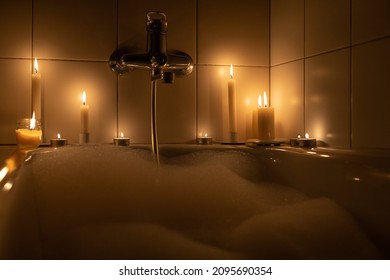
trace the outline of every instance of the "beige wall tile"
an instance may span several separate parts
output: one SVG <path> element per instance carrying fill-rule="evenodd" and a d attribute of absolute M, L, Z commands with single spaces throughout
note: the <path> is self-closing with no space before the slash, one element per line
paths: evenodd
<path fill-rule="evenodd" d="M 134 71 L 126 75 L 119 76 L 118 81 L 118 88 L 119 96 L 118 103 L 118 126 L 119 132 L 122 132 L 130 138 L 132 143 L 150 143 L 150 110 L 151 106 L 150 83 L 150 75 L 148 71 Z"/>
<path fill-rule="evenodd" d="M 277 64 L 303 58 L 304 56 L 304 0 L 273 0 L 271 3 L 271 65 Z"/>
<path fill-rule="evenodd" d="M 15 131 L 16 123 L 19 118 L 26 118 L 31 117 L 31 63 L 29 60 L 15 59 L 0 59 L 0 82 L 1 86 L 0 93 L 0 139 L 0 144 L 15 144 Z"/>
<path fill-rule="evenodd" d="M 32 0 L 17 0 L 15 1 L 0 1 L 0 36 L 1 40 L 0 47 L 0 57 L 5 57 L 28 58 L 31 56 L 31 50 L 32 42 L 31 44 L 32 28 Z"/>
<path fill-rule="evenodd" d="M 176 78 L 174 84 L 165 84 L 160 81 L 157 84 L 157 110 L 158 132 L 159 143 L 180 143 L 193 141 L 195 139 L 196 125 L 196 118 L 195 71 L 188 76 L 181 78 Z M 119 129 L 129 133 L 133 143 L 151 143 L 150 132 L 151 96 L 150 88 L 151 84 L 149 71 L 136 70 L 124 76 L 119 77 Z"/>
<path fill-rule="evenodd" d="M 362 42 L 384 36 L 390 36 L 390 1 L 386 0 L 372 0 L 368 1 L 360 0 L 351 0 L 352 10 L 352 44 Z"/>
<path fill-rule="evenodd" d="M 116 45 L 116 1 L 106 0 L 97 1 L 91 0 L 78 1 L 78 0 L 59 1 L 41 0 L 36 0 L 34 3 L 34 36 L 33 40 L 34 46 L 34 56 L 41 58 L 72 59 L 87 60 L 108 60 L 110 54 Z"/>
<path fill-rule="evenodd" d="M 349 49 L 347 49 L 314 57 L 306 60 L 305 71 L 305 128 L 309 135 L 314 137 L 321 141 L 323 141 L 328 145 L 335 147 L 350 148 L 350 105 L 351 101 L 350 92 L 350 64 Z"/>
<path fill-rule="evenodd" d="M 304 74 L 304 59 L 277 66 L 271 68 L 271 87 L 272 105 L 275 109 L 275 134 L 277 138 L 290 138 L 297 137 L 297 135 L 304 135 Z"/>
<path fill-rule="evenodd" d="M 305 55 L 311 55 L 348 46 L 350 41 L 350 0 L 330 0 L 326 1 L 318 0 L 305 0 Z"/>
<path fill-rule="evenodd" d="M 232 1 L 216 0 L 214 1 L 198 0 L 198 51 L 200 64 L 222 64 L 226 65 L 231 64 L 251 66 L 269 66 L 269 1 L 263 0 L 250 0 Z"/>
<path fill-rule="evenodd" d="M 352 51 L 352 88 L 353 96 L 352 119 L 352 144 L 354 148 L 390 148 L 390 114 L 389 110 L 390 106 L 390 97 L 388 87 L 390 58 L 388 53 L 390 48 L 390 38 L 354 47 Z"/>

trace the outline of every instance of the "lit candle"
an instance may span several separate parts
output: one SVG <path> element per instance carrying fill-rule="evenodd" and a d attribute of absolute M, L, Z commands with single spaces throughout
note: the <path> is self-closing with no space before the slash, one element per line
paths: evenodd
<path fill-rule="evenodd" d="M 308 133 L 305 133 L 305 138 L 300 138 L 298 139 L 299 147 L 309 148 L 313 148 L 316 147 L 316 139 L 314 138 L 310 138 Z"/>
<path fill-rule="evenodd" d="M 304 148 L 314 148 L 317 146 L 317 142 L 315 138 L 310 138 L 308 133 L 305 133 L 305 137 L 303 139 L 299 134 L 297 138 L 294 138 L 290 139 L 290 145 L 295 147 L 298 146 Z"/>
<path fill-rule="evenodd" d="M 83 91 L 82 98 L 82 103 L 80 106 L 81 126 L 81 131 L 79 139 L 80 144 L 81 143 L 88 143 L 89 141 L 89 133 L 88 129 L 89 117 L 89 105 L 86 104 L 86 93 L 87 92 Z"/>
<path fill-rule="evenodd" d="M 20 119 L 17 124 L 16 135 L 16 141 L 20 148 L 24 149 L 25 148 L 36 148 L 41 144 L 42 136 L 42 131 L 40 126 L 40 122 L 36 120 L 35 116 L 35 112 L 34 111 L 31 119 Z"/>
<path fill-rule="evenodd" d="M 35 112 L 35 115 L 38 120 L 41 120 L 42 115 L 41 112 L 41 75 L 38 71 L 38 63 L 36 57 L 34 60 L 34 64 L 32 78 L 32 112 Z"/>
<path fill-rule="evenodd" d="M 298 135 L 297 138 L 291 138 L 290 141 L 290 145 L 294 147 L 298 147 L 299 145 L 299 141 L 298 141 L 301 137 L 301 135 Z"/>
<path fill-rule="evenodd" d="M 120 135 L 120 137 L 114 138 L 114 144 L 118 146 L 129 146 L 130 142 L 130 139 L 129 138 L 125 138 L 123 132 L 121 132 Z"/>
<path fill-rule="evenodd" d="M 237 127 L 236 106 L 236 79 L 233 78 L 233 67 L 234 66 L 230 65 L 230 77 L 228 81 L 228 98 L 229 118 L 229 124 L 230 138 L 230 142 L 237 142 Z"/>
<path fill-rule="evenodd" d="M 61 138 L 61 136 L 59 132 L 56 139 L 52 139 L 50 140 L 52 148 L 53 147 L 59 147 L 67 145 L 67 139 L 65 139 Z"/>
<path fill-rule="evenodd" d="M 197 136 L 197 144 L 207 145 L 212 144 L 212 137 L 208 136 L 208 135 L 206 132 L 203 137 L 201 134 L 198 138 Z"/>
<path fill-rule="evenodd" d="M 253 116 L 253 133 L 254 138 L 257 138 L 261 140 L 272 140 L 275 138 L 274 119 L 274 108 L 268 106 L 267 94 L 264 90 L 263 97 L 263 101 L 261 95 L 259 95 L 258 100 L 258 108 L 254 111 Z"/>

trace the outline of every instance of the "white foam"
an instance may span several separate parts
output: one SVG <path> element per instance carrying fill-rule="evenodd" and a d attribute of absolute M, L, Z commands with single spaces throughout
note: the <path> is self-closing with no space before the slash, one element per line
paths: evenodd
<path fill-rule="evenodd" d="M 34 184 L 46 257 L 93 258 L 293 258 L 329 258 L 350 257 L 352 253 L 359 257 L 376 257 L 376 250 L 346 212 L 329 200 L 312 201 L 309 197 L 289 187 L 267 182 L 258 182 L 262 175 L 261 165 L 249 155 L 237 152 L 198 152 L 172 158 L 162 157 L 163 165 L 157 170 L 151 160 L 150 151 L 109 146 L 64 147 L 53 152 L 36 154 L 31 165 L 35 179 Z"/>

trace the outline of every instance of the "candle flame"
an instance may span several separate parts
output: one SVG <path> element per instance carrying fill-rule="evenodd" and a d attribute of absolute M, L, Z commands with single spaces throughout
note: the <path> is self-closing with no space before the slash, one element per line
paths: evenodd
<path fill-rule="evenodd" d="M 301 135 L 298 135 L 298 138 L 301 138 Z"/>
<path fill-rule="evenodd" d="M 59 132 L 57 135 L 58 140 L 59 139 L 61 139 L 61 136 Z"/>
<path fill-rule="evenodd" d="M 209 135 L 206 133 L 203 135 L 206 137 Z"/>
<path fill-rule="evenodd" d="M 230 68 L 230 77 L 232 80 L 233 76 L 233 67 L 231 63 Z"/>
<path fill-rule="evenodd" d="M 264 107 L 268 107 L 268 104 L 266 92 L 265 90 L 263 94 L 264 96 Z"/>
<path fill-rule="evenodd" d="M 305 133 L 305 138 L 309 138 L 309 134 L 307 133 Z"/>
<path fill-rule="evenodd" d="M 30 121 L 30 130 L 36 129 L 35 128 L 36 124 L 35 113 L 36 112 L 33 112 L 32 117 Z"/>
<path fill-rule="evenodd" d="M 123 132 L 121 132 L 120 135 L 121 138 L 125 137 L 124 136 Z"/>
<path fill-rule="evenodd" d="M 82 105 L 86 105 L 86 94 L 85 89 L 82 94 Z"/>
<path fill-rule="evenodd" d="M 38 65 L 37 58 L 35 58 L 34 61 L 34 72 L 37 73 L 38 73 Z"/>
<path fill-rule="evenodd" d="M 258 107 L 261 108 L 262 108 L 262 99 L 261 94 L 259 94 L 258 99 Z"/>

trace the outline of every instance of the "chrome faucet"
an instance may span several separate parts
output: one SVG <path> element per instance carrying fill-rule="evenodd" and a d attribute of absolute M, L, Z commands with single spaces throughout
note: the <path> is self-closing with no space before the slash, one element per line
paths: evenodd
<path fill-rule="evenodd" d="M 119 49 L 113 52 L 109 61 L 110 66 L 113 71 L 119 74 L 124 74 L 136 69 L 144 69 L 152 71 L 151 76 L 151 80 L 158 80 L 160 79 L 167 83 L 173 83 L 175 76 L 180 77 L 185 76 L 191 73 L 193 69 L 193 62 L 191 56 L 183 52 L 175 50 L 167 50 L 167 24 L 166 15 L 161 12 L 148 12 L 146 16 L 147 18 L 146 24 L 147 34 L 147 49 L 146 53 L 130 53 L 124 49 Z"/>
<path fill-rule="evenodd" d="M 159 166 L 159 154 L 158 150 L 156 102 L 157 81 L 161 80 L 166 83 L 173 83 L 176 77 L 182 77 L 191 73 L 193 69 L 193 62 L 191 56 L 183 52 L 175 50 L 167 50 L 167 24 L 166 15 L 161 12 L 148 12 L 146 16 L 147 18 L 146 26 L 147 32 L 147 49 L 146 53 L 132 53 L 125 49 L 117 49 L 110 55 L 109 64 L 112 70 L 118 74 L 124 74 L 137 69 L 145 69 L 150 71 L 151 75 L 151 139 L 154 162 Z"/>

